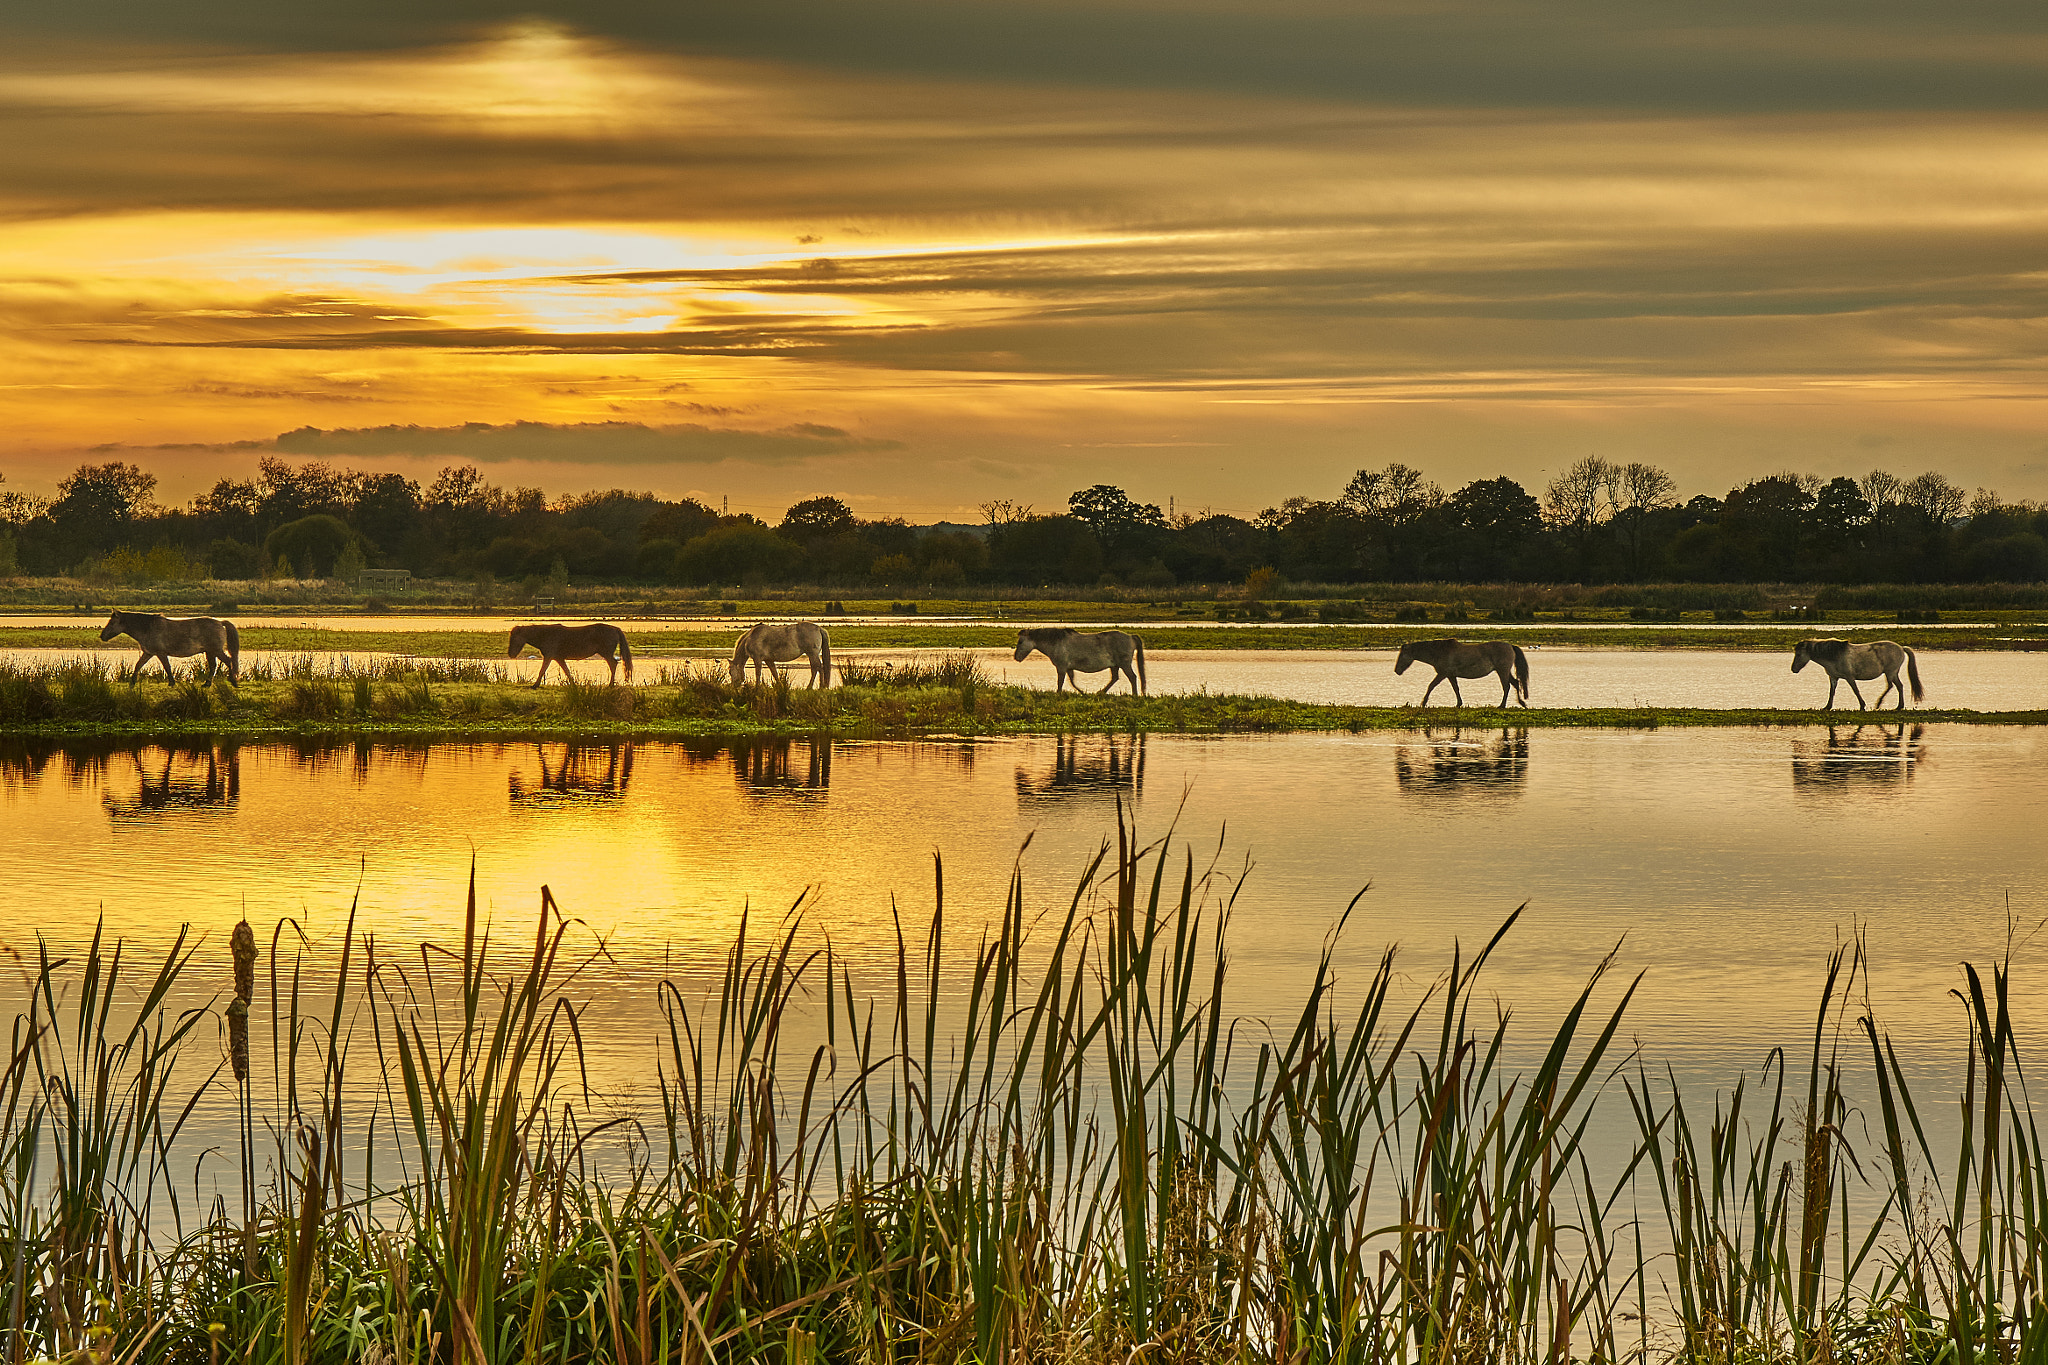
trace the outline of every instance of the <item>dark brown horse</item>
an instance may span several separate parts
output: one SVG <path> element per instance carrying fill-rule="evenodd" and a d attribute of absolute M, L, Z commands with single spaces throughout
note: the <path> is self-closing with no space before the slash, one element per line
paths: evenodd
<path fill-rule="evenodd" d="M 143 668 L 152 657 L 161 661 L 168 682 L 175 679 L 170 660 L 204 653 L 208 660 L 207 683 L 212 683 L 221 664 L 226 665 L 230 682 L 238 687 L 239 635 L 234 623 L 209 617 L 174 618 L 156 614 L 115 610 L 104 627 L 99 638 L 105 642 L 125 633 L 138 642 L 142 652 L 128 681 L 131 687 L 138 681 Z"/>
<path fill-rule="evenodd" d="M 547 623 L 517 626 L 510 631 L 508 657 L 516 659 L 529 644 L 541 654 L 544 662 L 533 686 L 538 689 L 551 663 L 559 665 L 564 675 L 568 676 L 567 661 L 603 657 L 611 668 L 609 683 L 616 685 L 619 662 L 623 659 L 628 683 L 633 679 L 633 664 L 631 651 L 624 632 L 617 626 L 606 623 L 575 625 Z"/>
<path fill-rule="evenodd" d="M 1458 682 L 1460 678 L 1477 678 L 1497 673 L 1503 685 L 1502 708 L 1507 706 L 1511 690 L 1518 695 L 1522 706 L 1528 706 L 1529 666 L 1524 650 L 1505 641 L 1493 640 L 1475 643 L 1463 643 L 1455 639 L 1410 642 L 1400 650 L 1394 670 L 1397 675 L 1404 673 L 1412 663 L 1420 661 L 1431 665 L 1437 672 L 1421 702 L 1425 707 L 1435 686 L 1447 679 L 1451 682 L 1458 706 L 1463 706 Z"/>

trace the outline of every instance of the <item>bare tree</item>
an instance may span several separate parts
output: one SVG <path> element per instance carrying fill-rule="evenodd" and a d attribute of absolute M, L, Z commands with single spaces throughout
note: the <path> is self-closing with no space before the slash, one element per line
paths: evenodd
<path fill-rule="evenodd" d="M 1570 536 L 1578 547 L 1581 571 L 1585 569 L 1594 533 L 1613 511 L 1605 496 L 1616 469 L 1613 464 L 1597 456 L 1587 456 L 1576 462 L 1545 487 L 1543 514 L 1552 527 Z"/>
<path fill-rule="evenodd" d="M 995 528 L 1026 520 L 1032 515 L 1032 505 L 1027 503 L 1021 504 L 1005 499 L 986 501 L 977 506 L 989 527 Z"/>
<path fill-rule="evenodd" d="M 1878 469 L 1873 469 L 1857 482 L 1859 490 L 1874 512 L 1896 503 L 1899 499 L 1902 481 L 1888 472 Z"/>
<path fill-rule="evenodd" d="M 1944 526 L 1962 514 L 1967 502 L 1967 493 L 1941 473 L 1931 471 L 1918 476 L 1900 487 L 1900 500 L 1919 511 L 1935 526 Z"/>
<path fill-rule="evenodd" d="M 1631 578 L 1640 578 L 1642 573 L 1642 546 L 1644 523 L 1650 513 L 1675 505 L 1676 482 L 1663 470 L 1643 462 L 1632 462 L 1622 465 L 1609 465 L 1605 489 L 1612 518 L 1620 528 L 1628 553 Z"/>

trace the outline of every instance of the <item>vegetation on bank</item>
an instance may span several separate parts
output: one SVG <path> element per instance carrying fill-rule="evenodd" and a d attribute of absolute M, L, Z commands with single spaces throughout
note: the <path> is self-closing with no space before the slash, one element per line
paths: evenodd
<path fill-rule="evenodd" d="M 913 526 L 896 516 L 861 517 L 836 496 L 805 497 L 769 519 L 623 488 L 546 498 L 540 489 L 494 487 L 475 465 L 447 466 L 427 487 L 403 475 L 263 456 L 253 481 L 226 477 L 182 508 L 155 504 L 156 476 L 127 460 L 79 466 L 49 498 L 0 490 L 0 575 L 69 573 L 128 583 L 287 577 L 356 579 L 367 567 L 519 585 L 520 591 L 558 596 L 572 582 L 709 585 L 816 582 L 844 590 L 1052 584 L 1163 589 L 1186 583 L 1249 584 L 1273 577 L 1355 584 L 1412 580 L 1636 583 L 1677 580 L 1739 584 L 1796 577 L 1835 583 L 2037 583 L 2048 575 L 2048 507 L 1978 488 L 1974 496 L 1936 470 L 1905 480 L 1881 469 L 1829 479 L 1790 471 L 1681 497 L 1672 476 L 1649 464 L 1582 457 L 1535 493 L 1506 476 L 1475 480 L 1451 491 L 1404 463 L 1357 471 L 1347 484 L 1293 496 L 1276 487 L 1272 504 L 1250 519 L 1206 510 L 1179 516 L 1103 482 L 1071 492 L 1062 508 L 987 501 L 968 522 Z"/>
<path fill-rule="evenodd" d="M 1490 706 L 1380 707 L 1315 704 L 1257 696 L 1064 693 L 990 683 L 975 656 L 958 654 L 902 664 L 845 663 L 840 686 L 816 689 L 792 685 L 788 671 L 771 683 L 732 685 L 724 665 L 704 662 L 656 665 L 656 681 L 628 687 L 584 680 L 537 688 L 513 682 L 504 662 L 396 660 L 317 667 L 312 659 L 253 665 L 240 688 L 203 682 L 203 671 L 189 665 L 175 685 L 151 678 L 131 687 L 102 659 L 25 665 L 0 660 L 0 732 L 25 735 L 104 734 L 422 733 L 456 735 L 664 735 L 825 734 L 843 736 L 1081 732 L 1229 733 L 1392 730 L 1451 725 L 1494 727 L 1812 726 L 1869 723 L 2048 723 L 2048 709 L 2000 712 L 1920 708 L 1908 712 L 1672 708 L 1502 709 Z"/>
<path fill-rule="evenodd" d="M 1867 1006 L 1861 944 L 1836 950 L 1821 969 L 1811 1041 L 1773 1053 L 1755 1076 L 1708 1096 L 1625 1049 L 1633 985 L 1607 982 L 1602 962 L 1548 1036 L 1525 1037 L 1486 990 L 1488 962 L 1517 949 L 1514 917 L 1478 951 L 1456 953 L 1420 996 L 1392 949 L 1356 981 L 1340 980 L 1335 935 L 1292 993 L 1263 984 L 1248 1016 L 1229 963 L 1228 909 L 1185 850 L 1143 848 L 1121 827 L 1059 916 L 1033 917 L 1020 872 L 979 942 L 962 943 L 945 901 L 871 974 L 792 928 L 764 939 L 743 923 L 708 985 L 663 981 L 633 1092 L 592 1089 L 578 970 L 596 959 L 543 893 L 539 930 L 499 939 L 470 906 L 462 943 L 408 953 L 348 932 L 316 957 L 295 927 L 176 947 L 154 965 L 97 940 L 74 961 L 40 953 L 0 1085 L 0 1216 L 8 1358 L 151 1365 L 651 1365 L 655 1362 L 1121 1362 L 1367 1365 L 1371 1362 L 2036 1362 L 2048 1354 L 2048 1171 L 2021 1068 L 2008 965 L 1964 968 L 1955 1041 L 1969 1057 L 1958 1136 L 1931 1139 L 1922 1059 Z M 206 1092 L 233 1098 L 237 1137 L 194 1129 Z M 211 1007 L 181 1008 L 212 981 Z"/>

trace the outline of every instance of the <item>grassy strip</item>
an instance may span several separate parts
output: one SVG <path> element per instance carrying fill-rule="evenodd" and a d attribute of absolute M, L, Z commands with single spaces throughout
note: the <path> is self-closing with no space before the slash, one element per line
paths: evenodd
<path fill-rule="evenodd" d="M 1876 723 L 2048 724 L 2048 710 L 1989 712 L 1950 709 L 1868 712 L 1797 709 L 1385 707 L 1315 704 L 1253 696 L 1186 694 L 1143 697 L 1052 692 L 969 681 L 957 686 L 852 685 L 812 691 L 783 684 L 735 687 L 703 668 L 674 681 L 634 688 L 579 684 L 534 689 L 505 682 L 436 679 L 431 674 L 398 672 L 245 682 L 244 687 L 144 684 L 131 689 L 86 668 L 40 688 L 0 673 L 0 734 L 41 737 L 331 733 L 424 736 L 720 736 L 818 734 L 845 737 L 1086 732 L 1215 733 L 1412 730 L 1453 725 L 1489 728 L 1656 728 L 1664 726 L 1810 726 Z"/>
<path fill-rule="evenodd" d="M 1166 626 L 1140 632 L 1147 650 L 1330 650 L 1395 649 L 1409 641 L 1459 635 L 1557 647 L 1788 652 L 1798 640 L 1820 636 L 1894 640 L 1916 650 L 2005 650 L 2048 647 L 2048 626 L 2018 626 L 1963 630 L 1827 623 L 1803 626 L 1675 630 L 1655 624 L 1573 628 L 1539 623 L 1509 627 L 1460 625 Z M 285 652 L 363 652 L 477 660 L 505 658 L 505 632 L 467 630 L 348 630 L 248 627 L 241 630 L 242 649 Z M 830 626 L 832 642 L 837 649 L 925 649 L 1011 648 L 1017 642 L 1015 626 L 906 624 Z M 703 652 L 729 655 L 738 633 L 735 628 L 681 628 L 621 619 L 636 650 L 645 653 Z M 81 648 L 98 645 L 98 627 L 0 627 L 0 649 Z"/>
<path fill-rule="evenodd" d="M 1065 914 L 1031 915 L 1021 872 L 977 941 L 950 945 L 943 887 L 923 935 L 900 923 L 895 957 L 862 974 L 794 926 L 758 942 L 743 922 L 708 984 L 662 981 L 634 1096 L 594 1097 L 581 1064 L 587 1031 L 618 1018 L 615 1001 L 587 1010 L 578 972 L 598 959 L 543 891 L 538 930 L 495 940 L 471 893 L 461 944 L 410 954 L 347 931 L 318 958 L 283 924 L 266 944 L 240 925 L 227 952 L 179 941 L 156 967 L 97 939 L 77 960 L 39 956 L 0 1088 L 0 1244 L 7 1249 L 9 1358 L 126 1365 L 694 1365 L 698 1362 L 1171 1365 L 1532 1365 L 1536 1362 L 2036 1362 L 2048 1353 L 2048 1179 L 2013 1027 L 2009 966 L 1968 967 L 1958 1040 L 1970 1059 L 1959 1138 L 1930 1142 L 1908 1083 L 1918 1059 L 1869 1013 L 1861 942 L 1827 959 L 1810 1048 L 1786 1049 L 1731 1091 L 1705 1096 L 1625 1052 L 1631 987 L 1594 967 L 1562 1021 L 1527 1041 L 1485 984 L 1489 958 L 1517 949 L 1513 915 L 1480 951 L 1458 951 L 1416 1002 L 1394 954 L 1340 982 L 1336 933 L 1290 997 L 1263 984 L 1246 1018 L 1230 968 L 1228 919 L 1187 850 L 1144 846 L 1123 826 L 1082 875 Z M 172 1222 L 203 1140 L 184 1128 L 209 1089 L 236 1100 L 240 1192 Z M 176 1011 L 206 972 L 227 1007 Z M 1856 1113 L 1844 1089 L 1855 1072 L 1878 1101 Z M 606 1116 L 634 1104 L 631 1145 Z M 1673 1251 L 1645 1266 L 1645 1227 Z M 1626 1132 L 1618 1161 L 1587 1137 Z"/>

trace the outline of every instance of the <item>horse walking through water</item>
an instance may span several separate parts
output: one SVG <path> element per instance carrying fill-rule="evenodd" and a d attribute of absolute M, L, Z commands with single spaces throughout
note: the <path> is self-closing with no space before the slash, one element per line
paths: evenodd
<path fill-rule="evenodd" d="M 1523 649 L 1505 641 L 1495 640 L 1473 643 L 1447 639 L 1410 642 L 1401 648 L 1393 671 L 1400 676 L 1415 662 L 1427 663 L 1437 671 L 1420 704 L 1427 706 L 1434 687 L 1448 678 L 1459 706 L 1463 706 L 1459 678 L 1474 679 L 1497 673 L 1504 688 L 1500 706 L 1506 708 L 1511 691 L 1518 695 L 1522 707 L 1528 707 L 1529 665 Z"/>
<path fill-rule="evenodd" d="M 507 658 L 517 658 L 529 644 L 541 654 L 543 662 L 533 687 L 539 689 L 550 664 L 558 665 L 564 676 L 568 677 L 567 661 L 603 657 L 610 666 L 609 685 L 616 685 L 619 662 L 623 659 L 629 684 L 633 676 L 633 662 L 630 648 L 623 630 L 613 624 L 597 623 L 575 626 L 557 623 L 520 625 L 511 629 Z"/>
<path fill-rule="evenodd" d="M 1056 692 L 1063 689 L 1071 675 L 1109 670 L 1110 676 L 1100 692 L 1107 693 L 1122 676 L 1128 680 L 1132 693 L 1146 693 L 1145 664 L 1142 642 L 1136 637 L 1116 630 L 1088 633 L 1069 628 L 1020 629 L 1014 659 L 1022 663 L 1034 651 L 1042 653 L 1053 663 L 1057 674 Z"/>
<path fill-rule="evenodd" d="M 736 643 L 730 664 L 731 682 L 736 688 L 744 682 L 747 663 L 753 663 L 756 684 L 761 683 L 764 664 L 772 673 L 774 665 L 804 658 L 810 663 L 809 687 L 830 686 L 832 666 L 829 637 L 825 630 L 813 622 L 758 623 L 741 635 Z"/>
<path fill-rule="evenodd" d="M 127 633 L 143 650 L 128 681 L 132 688 L 151 658 L 161 660 L 167 681 L 175 680 L 170 659 L 205 654 L 208 662 L 206 681 L 211 685 L 221 664 L 226 665 L 230 682 L 238 687 L 239 637 L 235 624 L 210 617 L 176 618 L 155 614 L 114 610 L 100 634 L 102 642 Z"/>
<path fill-rule="evenodd" d="M 1897 710 L 1906 705 L 1906 687 L 1899 681 L 1902 664 L 1909 680 L 1913 702 L 1921 701 L 1924 694 L 1914 651 L 1887 639 L 1860 645 L 1837 637 L 1800 640 L 1796 646 L 1791 671 L 1797 674 L 1810 662 L 1818 663 L 1830 676 L 1830 691 L 1824 710 L 1833 708 L 1838 683 L 1847 680 L 1862 709 L 1870 709 L 1857 686 L 1858 680 L 1871 680 L 1884 675 L 1888 683 L 1876 702 L 1880 710 L 1893 688 L 1898 692 Z"/>

